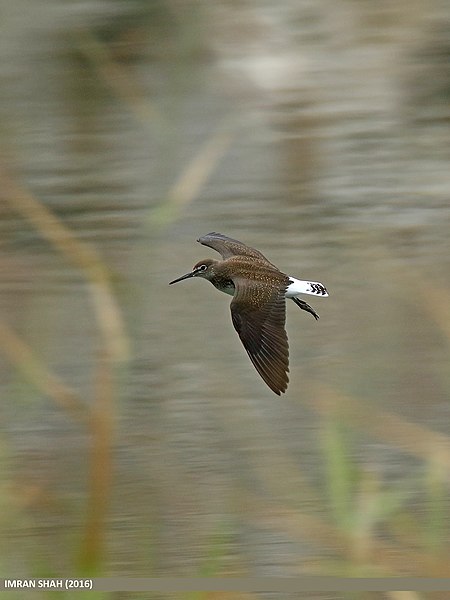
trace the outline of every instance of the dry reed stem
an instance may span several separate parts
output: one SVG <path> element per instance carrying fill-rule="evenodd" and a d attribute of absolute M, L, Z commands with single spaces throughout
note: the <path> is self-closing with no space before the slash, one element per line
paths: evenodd
<path fill-rule="evenodd" d="M 248 518 L 256 523 L 255 525 L 264 529 L 283 531 L 288 537 L 304 542 L 307 538 L 312 544 L 321 545 L 329 549 L 333 549 L 340 554 L 344 553 L 350 560 L 354 561 L 354 537 L 315 516 L 305 514 L 270 501 L 265 501 L 261 496 L 245 490 L 241 510 L 245 511 Z M 364 557 L 367 565 L 375 567 L 388 575 L 419 574 L 425 576 L 444 577 L 448 575 L 448 562 L 445 557 L 436 558 L 431 562 L 428 555 L 419 552 L 403 546 L 399 546 L 373 538 L 370 542 L 370 553 Z"/>
<path fill-rule="evenodd" d="M 254 474 L 267 492 L 269 500 L 265 501 L 261 495 L 257 497 L 247 490 L 243 491 L 243 499 L 239 499 L 239 510 L 243 510 L 250 519 L 255 519 L 258 525 L 272 530 L 280 529 L 295 539 L 303 540 L 307 538 L 313 543 L 336 549 L 337 553 L 344 553 L 348 560 L 362 565 L 371 564 L 391 574 L 428 572 L 434 575 L 444 576 L 447 571 L 447 560 L 445 555 L 438 559 L 401 545 L 388 543 L 378 540 L 370 529 L 361 538 L 361 533 L 341 529 L 317 516 L 303 513 L 288 504 L 301 498 L 302 504 L 319 506 L 323 504 L 323 500 L 315 489 L 307 483 L 298 465 L 275 444 L 276 437 L 271 430 L 265 427 L 265 422 L 257 414 L 249 413 L 252 430 L 268 442 L 264 447 L 258 449 L 258 453 L 248 452 L 246 458 Z M 231 440 L 244 434 L 249 425 L 247 421 L 233 411 L 223 409 L 221 413 L 221 422 L 231 434 Z M 314 408 L 328 417 L 330 413 L 329 405 L 320 403 Z M 296 486 L 296 496 L 292 497 L 293 481 Z M 364 412 L 358 404 L 358 413 Z M 283 504 L 278 500 L 283 496 Z"/>
<path fill-rule="evenodd" d="M 93 248 L 77 239 L 71 231 L 63 225 L 57 217 L 26 189 L 17 183 L 4 169 L 0 169 L 3 197 L 13 209 L 32 224 L 38 232 L 74 265 L 79 268 L 91 284 L 90 289 L 96 316 L 107 347 L 112 357 L 118 360 L 124 359 L 128 354 L 128 343 L 120 311 L 112 294 L 107 270 L 97 253 Z"/>
<path fill-rule="evenodd" d="M 450 477 L 450 441 L 448 437 L 442 434 L 434 432 L 419 425 L 408 422 L 392 413 L 378 409 L 360 400 L 338 392 L 331 388 L 322 384 L 316 384 L 317 393 L 311 398 L 306 398 L 309 407 L 326 418 L 332 414 L 344 417 L 348 425 L 357 426 L 363 430 L 397 448 L 411 455 L 427 461 L 431 460 L 442 467 L 443 471 Z"/>
<path fill-rule="evenodd" d="M 165 202 L 151 212 L 150 221 L 151 226 L 162 227 L 174 221 L 178 216 L 182 208 L 191 203 L 198 194 L 218 163 L 226 152 L 233 138 L 232 127 L 232 119 L 227 117 L 189 163 L 179 178 L 169 191 Z M 76 42 L 79 49 L 83 54 L 95 67 L 103 79 L 115 93 L 130 109 L 140 120 L 146 123 L 153 122 L 160 126 L 169 127 L 160 111 L 149 101 L 144 92 L 127 72 L 112 60 L 107 48 L 92 32 L 85 30 L 79 30 L 76 36 Z"/>
<path fill-rule="evenodd" d="M 116 96 L 122 100 L 139 120 L 147 124 L 152 122 L 162 128 L 168 126 L 159 109 L 146 97 L 146 93 L 137 84 L 134 78 L 130 77 L 125 69 L 120 66 L 112 59 L 107 46 L 100 41 L 91 31 L 85 30 L 78 30 L 75 35 L 75 42 L 78 49 L 86 59 L 90 61 L 104 82 L 109 86 Z"/>
<path fill-rule="evenodd" d="M 48 396 L 58 405 L 69 413 L 78 420 L 86 423 L 89 415 L 88 408 L 82 401 L 76 392 L 68 387 L 55 375 L 48 370 L 41 362 L 31 348 L 23 341 L 19 335 L 15 332 L 5 323 L 0 321 L 0 347 L 5 355 L 15 367 L 21 370 L 25 375 L 40 391 Z"/>
<path fill-rule="evenodd" d="M 227 151 L 234 137 L 234 130 L 231 117 L 226 117 L 212 135 L 204 144 L 182 172 L 178 179 L 169 190 L 165 202 L 151 212 L 150 217 L 150 225 L 161 227 L 170 223 L 178 218 L 180 212 L 196 198 L 218 164 Z"/>
<path fill-rule="evenodd" d="M 30 222 L 42 236 L 70 261 L 79 268 L 90 284 L 89 288 L 102 338 L 102 355 L 98 363 L 95 402 L 85 420 L 90 428 L 92 445 L 91 450 L 87 513 L 84 536 L 80 551 L 80 566 L 84 572 L 94 572 L 98 570 L 102 558 L 107 505 L 110 493 L 112 466 L 112 433 L 113 411 L 112 402 L 113 390 L 112 373 L 113 361 L 125 358 L 128 348 L 121 315 L 111 291 L 107 270 L 94 249 L 78 240 L 61 222 L 28 191 L 19 185 L 4 170 L 0 172 L 5 200 L 9 202 L 12 208 Z M 7 327 L 2 327 L 4 347 L 14 362 L 24 368 L 28 376 L 40 387 L 46 390 L 56 402 L 70 409 L 79 408 L 80 404 L 74 400 L 75 396 L 56 378 L 47 372 L 27 348 Z"/>
<path fill-rule="evenodd" d="M 87 515 L 84 530 L 84 535 L 81 545 L 79 562 L 82 572 L 96 572 L 99 567 L 100 559 L 103 554 L 104 536 L 112 479 L 112 469 L 113 419 L 112 401 L 114 388 L 111 364 L 106 356 L 101 356 L 98 361 L 95 391 L 95 403 L 91 410 L 89 425 L 91 432 L 91 444 L 89 466 L 89 494 L 86 511 Z"/>
<path fill-rule="evenodd" d="M 415 289 L 419 291 L 423 301 L 422 307 L 428 312 L 429 316 L 436 324 L 450 343 L 450 293 L 448 289 L 441 286 L 434 281 L 429 283 L 426 277 L 421 275 L 420 280 L 420 285 L 414 285 Z"/>

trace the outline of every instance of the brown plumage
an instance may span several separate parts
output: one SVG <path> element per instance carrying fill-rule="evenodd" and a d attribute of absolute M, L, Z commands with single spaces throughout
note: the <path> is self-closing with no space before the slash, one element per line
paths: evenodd
<path fill-rule="evenodd" d="M 267 385 L 278 395 L 286 391 L 288 383 L 289 359 L 288 338 L 285 330 L 286 310 L 285 298 L 288 288 L 295 280 L 283 273 L 274 265 L 267 260 L 262 253 L 238 241 L 218 233 L 210 233 L 198 239 L 201 244 L 211 247 L 222 255 L 223 261 L 206 259 L 197 263 L 191 272 L 169 283 L 172 284 L 191 277 L 198 276 L 207 279 L 218 289 L 233 296 L 230 306 L 233 324 L 254 366 Z M 305 302 L 292 297 L 299 307 L 318 317 L 317 313 Z M 316 284 L 325 291 L 307 291 L 304 293 L 327 295 L 326 290 L 322 284 Z"/>

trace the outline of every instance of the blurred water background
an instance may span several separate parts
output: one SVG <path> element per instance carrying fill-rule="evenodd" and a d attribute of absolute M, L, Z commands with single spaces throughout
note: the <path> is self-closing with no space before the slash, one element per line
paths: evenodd
<path fill-rule="evenodd" d="M 0 107 L 0 212 L 1 568 L 3 576 L 243 576 L 247 575 L 450 576 L 449 527 L 450 419 L 450 211 L 449 194 L 450 4 L 439 0 L 397 2 L 283 0 L 279 2 L 74 0 L 3 0 L 1 12 Z M 325 282 L 331 297 L 310 300 L 322 318 L 317 322 L 290 302 L 286 313 L 291 359 L 290 387 L 285 397 L 275 397 L 255 373 L 230 323 L 229 299 L 205 282 L 189 281 L 169 289 L 167 283 L 213 252 L 194 241 L 208 231 L 219 231 L 258 248 L 286 273 Z M 175 598 L 219 597 L 207 593 L 171 595 Z M 410 592 L 407 599 L 448 597 Z M 382 594 L 356 594 L 344 598 L 375 598 Z M 256 594 L 233 594 L 233 598 L 260 597 Z M 304 597 L 340 598 L 320 593 Z"/>

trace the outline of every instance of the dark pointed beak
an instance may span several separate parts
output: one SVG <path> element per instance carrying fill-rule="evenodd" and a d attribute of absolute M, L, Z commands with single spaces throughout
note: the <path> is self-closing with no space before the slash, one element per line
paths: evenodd
<path fill-rule="evenodd" d="M 171 285 L 180 281 L 193 277 L 195 273 L 194 272 L 190 272 L 170 282 L 169 285 Z"/>

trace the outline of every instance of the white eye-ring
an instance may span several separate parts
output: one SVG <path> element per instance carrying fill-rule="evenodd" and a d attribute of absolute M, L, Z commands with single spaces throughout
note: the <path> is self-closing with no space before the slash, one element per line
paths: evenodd
<path fill-rule="evenodd" d="M 197 270 L 201 272 L 206 271 L 207 269 L 207 265 L 203 264 L 204 265 L 200 265 Z"/>

